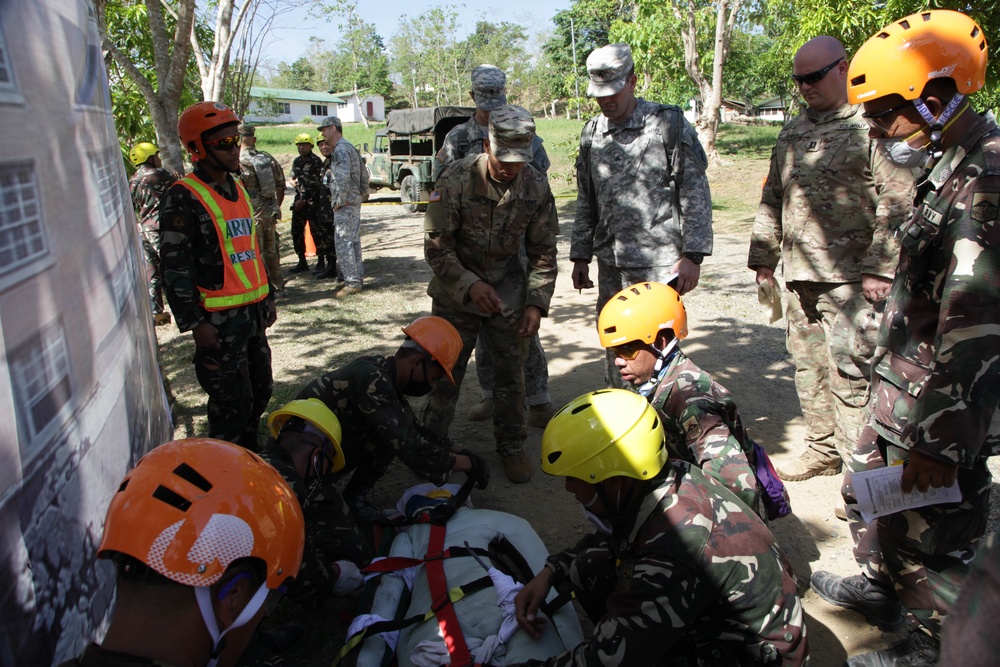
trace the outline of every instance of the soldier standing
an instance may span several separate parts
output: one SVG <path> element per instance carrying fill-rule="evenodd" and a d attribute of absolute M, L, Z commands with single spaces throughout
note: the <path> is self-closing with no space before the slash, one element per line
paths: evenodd
<path fill-rule="evenodd" d="M 310 270 L 306 259 L 305 228 L 309 221 L 313 239 L 317 246 L 317 270 L 326 255 L 319 252 L 319 245 L 325 241 L 325 221 L 321 207 L 321 200 L 324 187 L 322 183 L 323 160 L 312 151 L 314 141 L 308 133 L 301 133 L 294 139 L 299 155 L 293 161 L 291 172 L 291 180 L 296 192 L 292 206 L 291 230 L 294 250 L 300 261 L 288 272 L 297 273 Z M 329 248 L 325 246 L 324 251 L 329 253 Z"/>
<path fill-rule="evenodd" d="M 558 411 L 544 432 L 541 459 L 544 472 L 565 478 L 565 489 L 574 495 L 597 530 L 581 539 L 574 547 L 548 558 L 542 570 L 518 593 L 513 603 L 520 627 L 536 638 L 546 623 L 537 613 L 552 586 L 563 592 L 570 588 L 594 624 L 593 638 L 562 654 L 522 664 L 531 666 L 566 667 L 581 665 L 761 665 L 790 667 L 808 664 L 809 650 L 803 610 L 791 569 L 766 525 L 724 488 L 690 462 L 669 462 L 657 411 L 638 395 L 618 388 L 585 394 Z"/>
<path fill-rule="evenodd" d="M 471 75 L 472 87 L 470 94 L 477 108 L 473 117 L 449 131 L 437 155 L 434 178 L 438 178 L 445 165 L 467 156 L 481 154 L 484 150 L 484 142 L 488 141 L 488 124 L 491 111 L 506 104 L 506 77 L 503 70 L 485 63 L 474 68 Z M 543 428 L 554 413 L 548 388 L 547 361 L 538 335 L 530 339 L 525 370 L 525 389 L 528 412 L 527 424 Z M 469 411 L 469 420 L 482 421 L 493 416 L 495 376 L 493 370 L 494 363 L 489 348 L 480 337 L 476 345 L 477 375 L 482 392 L 482 401 Z M 532 145 L 533 154 L 532 165 L 547 177 L 550 161 L 544 149 L 542 139 L 536 135 Z M 522 260 L 527 260 L 522 249 Z"/>
<path fill-rule="evenodd" d="M 249 195 L 257 225 L 258 243 L 269 278 L 277 293 L 284 290 L 284 279 L 280 270 L 280 248 L 276 225 L 281 218 L 281 207 L 285 193 L 285 178 L 282 168 L 270 154 L 256 149 L 255 125 L 244 123 L 239 126 L 238 131 L 241 138 L 240 167 L 240 178 Z"/>
<path fill-rule="evenodd" d="M 358 150 L 343 137 L 341 120 L 336 117 L 326 117 L 318 128 L 322 132 L 328 144 L 333 147 L 330 186 L 330 192 L 333 210 L 337 260 L 340 272 L 343 276 L 345 285 L 333 295 L 339 298 L 362 292 L 363 287 L 363 269 L 361 248 L 360 213 L 362 200 L 361 185 L 361 169 L 365 169 Z"/>
<path fill-rule="evenodd" d="M 912 199 L 912 176 L 895 168 L 874 150 L 860 106 L 848 104 L 846 81 L 848 65 L 843 45 L 833 37 L 821 36 L 808 41 L 795 55 L 793 77 L 808 107 L 783 127 L 773 152 L 750 243 L 748 267 L 756 272 L 757 283 L 775 284 L 775 270 L 780 259 L 787 290 L 787 347 L 795 364 L 795 383 L 806 426 L 806 446 L 798 458 L 775 469 L 783 480 L 798 481 L 839 472 L 842 460 L 847 461 L 860 433 L 869 392 L 870 362 L 880 315 L 872 307 L 885 301 L 897 260 L 898 246 L 892 237 Z"/>
<path fill-rule="evenodd" d="M 272 394 L 271 352 L 265 331 L 276 321 L 275 303 L 256 241 L 255 223 L 245 188 L 231 176 L 240 170 L 239 155 L 238 116 L 220 102 L 201 102 L 182 112 L 177 126 L 180 138 L 195 165 L 193 172 L 173 185 L 164 196 L 159 217 L 162 236 L 161 259 L 165 292 L 180 332 L 192 331 L 196 349 L 193 361 L 199 383 L 208 395 L 208 430 L 211 437 L 258 449 L 257 427 Z"/>
<path fill-rule="evenodd" d="M 508 479 L 518 484 L 529 480 L 533 469 L 524 448 L 526 437 L 524 406 L 525 390 L 524 369 L 529 339 L 537 334 L 541 318 L 546 315 L 556 280 L 556 239 L 558 224 L 553 198 L 546 178 L 531 165 L 535 123 L 527 110 L 509 104 L 491 112 L 485 153 L 460 159 L 446 168 L 430 198 L 425 220 L 425 256 L 435 274 L 428 287 L 434 313 L 450 321 L 461 334 L 463 347 L 455 368 L 456 384 L 437 383 L 422 416 L 425 425 L 444 437 L 452 421 L 465 368 L 481 331 L 492 349 L 496 376 L 494 426 L 497 451 L 503 459 Z M 521 262 L 521 245 L 526 250 L 527 262 Z"/>
<path fill-rule="evenodd" d="M 329 214 L 329 226 L 333 240 L 327 244 L 328 250 L 325 257 L 326 261 L 325 266 L 314 273 L 314 277 L 319 280 L 333 277 L 342 283 L 342 277 L 338 271 L 335 248 L 335 233 L 333 217 L 332 199 L 329 188 L 332 178 L 332 157 L 333 149 L 321 132 L 317 137 L 316 145 L 323 157 L 323 171 L 322 182 L 324 186 L 322 193 L 322 201 L 321 205 L 324 215 Z"/>
<path fill-rule="evenodd" d="M 171 315 L 164 311 L 164 305 L 160 271 L 160 238 L 159 219 L 160 201 L 164 193 L 177 179 L 161 166 L 158 146 L 148 142 L 140 142 L 130 150 L 130 160 L 137 169 L 129 182 L 132 201 L 136 214 L 144 254 L 147 284 L 155 325 L 160 326 L 171 322 Z"/>
<path fill-rule="evenodd" d="M 1000 436 L 997 387 L 1000 380 L 1000 285 L 1000 130 L 991 114 L 978 115 L 966 97 L 984 87 L 988 48 L 982 29 L 969 16 L 949 10 L 933 10 L 908 16 L 883 28 L 860 48 L 847 71 L 848 96 L 853 103 L 863 103 L 872 138 L 891 161 L 903 167 L 925 168 L 917 189 L 916 208 L 900 230 L 901 255 L 879 332 L 873 367 L 869 419 L 853 457 L 868 470 L 902 463 L 902 492 L 959 484 L 961 501 L 888 514 L 868 524 L 852 519 L 856 557 L 865 574 L 841 578 L 824 571 L 812 574 L 813 590 L 832 603 L 864 612 L 869 618 L 899 615 L 900 601 L 914 624 L 904 642 L 884 651 L 852 657 L 849 665 L 936 664 L 941 626 L 949 627 L 949 611 L 965 579 L 989 514 L 991 479 L 986 457 L 996 454 Z M 842 488 L 849 508 L 855 504 L 851 466 Z"/>
<path fill-rule="evenodd" d="M 573 289 L 593 288 L 588 265 L 596 255 L 598 266 L 598 315 L 610 297 L 631 284 L 646 281 L 669 283 L 671 274 L 678 274 L 677 291 L 683 295 L 697 286 L 703 257 L 712 253 L 713 241 L 710 192 L 706 174 L 707 158 L 695 132 L 678 107 L 660 105 L 635 97 L 636 79 L 630 47 L 626 44 L 613 44 L 596 49 L 586 58 L 590 81 L 587 94 L 596 97 L 603 114 L 590 120 L 583 128 L 577 166 L 578 195 L 570 257 L 573 263 Z M 607 356 L 607 382 L 617 384 L 618 373 L 611 352 Z"/>

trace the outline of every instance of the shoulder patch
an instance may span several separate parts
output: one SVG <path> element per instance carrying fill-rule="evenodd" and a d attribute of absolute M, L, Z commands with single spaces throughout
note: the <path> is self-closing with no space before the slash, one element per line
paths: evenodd
<path fill-rule="evenodd" d="M 430 192 L 428 196 L 428 202 L 436 202 L 440 201 L 441 197 L 440 191 L 436 190 Z"/>
<path fill-rule="evenodd" d="M 1000 193 L 974 193 L 971 208 L 971 216 L 973 220 L 982 223 L 988 222 L 996 220 L 1000 211 Z"/>

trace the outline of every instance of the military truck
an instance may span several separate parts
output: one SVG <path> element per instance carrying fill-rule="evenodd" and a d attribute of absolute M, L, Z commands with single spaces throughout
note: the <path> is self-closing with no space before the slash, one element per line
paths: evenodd
<path fill-rule="evenodd" d="M 468 120 L 477 110 L 473 107 L 442 106 L 429 108 L 394 110 L 389 112 L 386 127 L 377 131 L 371 152 L 364 144 L 364 155 L 370 175 L 369 184 L 372 191 L 384 188 L 400 191 L 401 201 L 409 212 L 425 211 L 427 205 L 416 203 L 426 201 L 427 194 L 432 188 L 435 155 L 441 147 L 448 132 L 456 126 Z"/>

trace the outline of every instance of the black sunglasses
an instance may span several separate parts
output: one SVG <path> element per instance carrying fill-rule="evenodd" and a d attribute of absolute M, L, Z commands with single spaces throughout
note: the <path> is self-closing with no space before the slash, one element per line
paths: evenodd
<path fill-rule="evenodd" d="M 884 127 L 883 123 L 883 119 L 890 115 L 898 112 L 902 110 L 912 103 L 911 101 L 907 100 L 901 104 L 883 111 L 875 113 L 862 113 L 862 117 L 873 127 Z"/>
<path fill-rule="evenodd" d="M 841 57 L 832 63 L 816 71 L 802 75 L 791 74 L 791 77 L 795 83 L 799 85 L 806 84 L 812 85 L 817 83 L 823 79 L 829 72 L 841 62 L 845 58 Z"/>

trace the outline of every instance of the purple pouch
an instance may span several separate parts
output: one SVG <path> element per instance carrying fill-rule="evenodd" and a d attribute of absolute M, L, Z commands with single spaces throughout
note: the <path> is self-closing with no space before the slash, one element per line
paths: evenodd
<path fill-rule="evenodd" d="M 792 510 L 789 497 L 785 486 L 775 471 L 768 454 L 761 445 L 754 441 L 753 446 L 756 462 L 754 473 L 764 491 L 762 498 L 768 519 L 773 520 L 790 514 Z"/>

